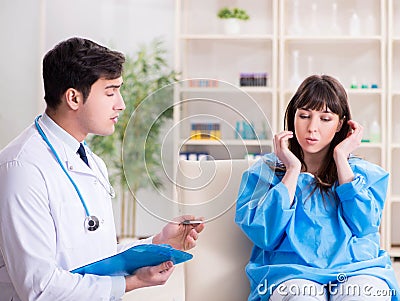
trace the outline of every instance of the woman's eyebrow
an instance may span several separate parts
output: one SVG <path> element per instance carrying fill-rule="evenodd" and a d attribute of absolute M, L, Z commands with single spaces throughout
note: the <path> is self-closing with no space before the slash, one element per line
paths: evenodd
<path fill-rule="evenodd" d="M 334 114 L 329 108 L 327 108 L 324 110 L 319 111 L 319 112 L 323 113 L 327 113 Z M 298 110 L 302 110 L 310 112 L 313 110 L 306 108 L 298 108 Z M 319 110 L 315 110 L 317 111 Z"/>

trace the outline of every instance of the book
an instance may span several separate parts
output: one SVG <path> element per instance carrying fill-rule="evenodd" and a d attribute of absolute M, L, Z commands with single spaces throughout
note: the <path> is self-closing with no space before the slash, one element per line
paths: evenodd
<path fill-rule="evenodd" d="M 163 262 L 171 260 L 175 264 L 183 263 L 193 258 L 193 255 L 186 252 L 175 249 L 168 245 L 164 244 L 160 245 L 150 244 L 143 244 L 134 246 L 124 251 L 111 256 L 75 269 L 70 272 L 84 275 L 85 274 L 93 274 L 103 276 L 125 276 L 133 274 L 138 269 L 142 267 L 159 265 Z"/>

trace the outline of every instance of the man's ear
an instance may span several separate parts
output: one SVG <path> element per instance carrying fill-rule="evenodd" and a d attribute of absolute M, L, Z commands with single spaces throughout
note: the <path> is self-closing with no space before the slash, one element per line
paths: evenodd
<path fill-rule="evenodd" d="M 83 102 L 82 94 L 80 92 L 73 88 L 68 88 L 64 94 L 64 96 L 65 100 L 68 107 L 73 110 L 77 110 L 79 108 L 80 102 Z"/>

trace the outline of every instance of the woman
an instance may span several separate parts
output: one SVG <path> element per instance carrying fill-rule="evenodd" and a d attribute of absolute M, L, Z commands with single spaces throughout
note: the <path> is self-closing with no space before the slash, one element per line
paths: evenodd
<path fill-rule="evenodd" d="M 388 253 L 379 249 L 380 241 L 379 229 L 387 190 L 388 173 L 378 166 L 350 155 L 361 143 L 363 127 L 352 119 L 345 89 L 336 79 L 326 75 L 313 75 L 304 80 L 288 105 L 285 116 L 286 130 L 274 136 L 275 153 L 268 154 L 244 173 L 238 197 L 235 221 L 255 245 L 246 269 L 251 285 L 249 300 L 399 300 L 399 289 Z"/>

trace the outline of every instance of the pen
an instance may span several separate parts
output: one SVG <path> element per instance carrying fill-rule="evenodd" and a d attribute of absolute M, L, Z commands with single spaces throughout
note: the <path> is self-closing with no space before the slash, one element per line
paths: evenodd
<path fill-rule="evenodd" d="M 185 220 L 181 223 L 184 225 L 198 225 L 204 222 L 200 220 Z"/>

